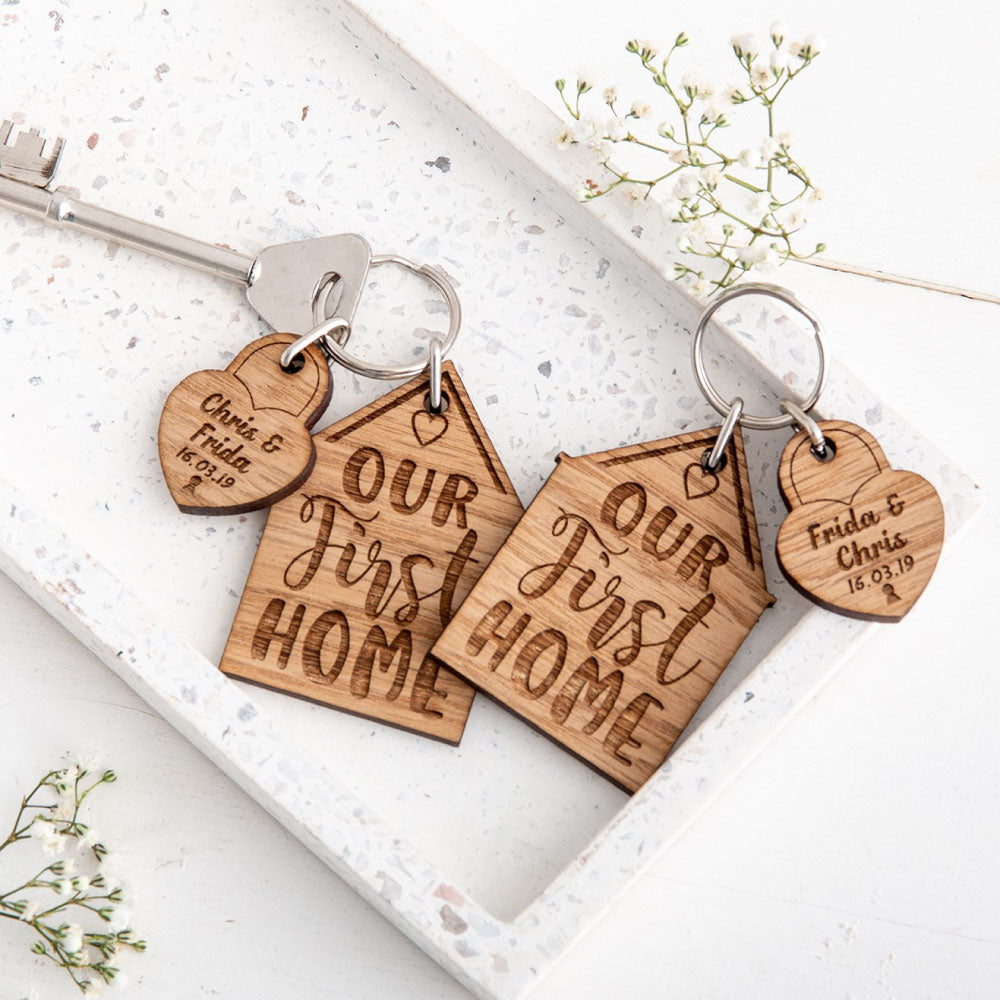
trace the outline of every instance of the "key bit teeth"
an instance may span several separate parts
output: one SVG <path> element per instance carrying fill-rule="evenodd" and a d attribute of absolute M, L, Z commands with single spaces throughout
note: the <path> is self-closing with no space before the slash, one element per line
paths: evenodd
<path fill-rule="evenodd" d="M 48 152 L 46 152 L 46 140 L 42 138 L 37 128 L 31 128 L 17 133 L 13 143 L 9 142 L 13 128 L 13 122 L 4 119 L 0 127 L 0 176 L 42 188 L 47 187 L 54 175 L 64 147 L 64 140 L 61 136 L 48 143 Z"/>

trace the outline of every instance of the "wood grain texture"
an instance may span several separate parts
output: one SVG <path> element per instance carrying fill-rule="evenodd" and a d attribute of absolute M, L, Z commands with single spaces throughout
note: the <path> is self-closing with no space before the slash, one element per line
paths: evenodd
<path fill-rule="evenodd" d="M 558 466 L 432 650 L 457 671 L 628 790 L 636 791 L 661 762 L 771 598 L 766 589 L 741 434 L 737 428 L 718 473 L 705 473 L 699 461 L 718 433 L 717 428 L 583 457 L 561 456 Z"/>
<path fill-rule="evenodd" d="M 316 436 L 318 459 L 311 476 L 295 494 L 272 508 L 220 665 L 226 673 L 451 742 L 460 740 L 473 697 L 473 689 L 429 655 L 430 647 L 524 510 L 452 364 L 443 365 L 442 387 L 450 405 L 443 414 L 426 411 L 427 376 L 416 378 Z"/>
<path fill-rule="evenodd" d="M 169 395 L 163 409 L 158 430 L 158 455 L 169 491 L 180 509 L 187 513 L 219 515 L 240 513 L 265 508 L 290 494 L 308 477 L 315 461 L 315 449 L 309 430 L 328 405 L 333 387 L 329 368 L 319 348 L 313 345 L 301 354 L 302 368 L 285 372 L 279 361 L 284 348 L 296 339 L 295 334 L 277 333 L 249 343 L 225 370 L 202 370 L 187 376 Z"/>
<path fill-rule="evenodd" d="M 822 462 L 812 453 L 810 439 L 804 430 L 795 435 L 784 449 L 779 467 L 779 487 L 790 512 L 781 526 L 777 540 L 778 561 L 787 578 L 801 593 L 828 609 L 854 617 L 893 622 L 902 619 L 923 592 L 934 571 L 944 539 L 944 510 L 934 486 L 915 472 L 892 470 L 877 440 L 861 426 L 841 421 L 822 421 L 818 424 L 835 449 L 832 460 Z"/>

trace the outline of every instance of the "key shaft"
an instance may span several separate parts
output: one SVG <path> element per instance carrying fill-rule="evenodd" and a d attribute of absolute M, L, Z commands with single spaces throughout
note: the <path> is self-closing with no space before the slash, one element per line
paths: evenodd
<path fill-rule="evenodd" d="M 52 191 L 0 176 L 0 204 L 40 219 L 52 226 L 71 229 L 90 234 L 245 285 L 249 283 L 255 258 L 160 227 L 145 223 L 80 200 L 64 187 Z"/>

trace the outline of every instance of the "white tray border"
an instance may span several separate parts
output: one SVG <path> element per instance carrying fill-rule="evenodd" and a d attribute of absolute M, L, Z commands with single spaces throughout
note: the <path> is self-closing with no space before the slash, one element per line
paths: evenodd
<path fill-rule="evenodd" d="M 514 921 L 497 920 L 339 783 L 323 765 L 276 729 L 243 689 L 220 673 L 216 666 L 163 625 L 158 616 L 15 487 L 0 479 L 6 517 L 0 529 L 0 567 L 342 878 L 470 990 L 485 1000 L 515 1000 L 526 995 L 584 931 L 714 800 L 836 671 L 874 626 L 811 610 L 700 726 L 595 839 Z M 576 175 L 592 165 L 581 156 L 560 154 L 548 140 L 560 125 L 555 115 L 513 82 L 442 19 L 420 3 L 397 4 L 375 0 L 341 0 L 334 8 L 343 27 L 411 82 L 529 176 L 579 226 L 634 267 L 649 271 L 665 308 L 692 317 L 697 305 L 675 284 L 662 276 L 665 260 L 651 258 L 645 247 L 672 245 L 669 219 L 643 215 L 646 237 L 640 245 L 627 236 L 634 219 L 613 202 L 582 207 L 571 197 Z M 980 502 L 969 480 L 944 462 L 950 547 Z M 838 365 L 824 399 L 824 409 L 846 419 L 863 420 L 863 404 L 875 399 Z M 935 452 L 898 421 L 893 430 L 932 463 Z"/>

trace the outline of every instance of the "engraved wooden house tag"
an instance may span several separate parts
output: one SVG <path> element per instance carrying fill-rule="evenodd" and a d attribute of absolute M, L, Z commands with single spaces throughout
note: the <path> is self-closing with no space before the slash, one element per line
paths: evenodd
<path fill-rule="evenodd" d="M 434 647 L 434 655 L 628 790 L 637 790 L 663 759 L 760 614 L 773 600 L 766 590 L 741 434 L 737 427 L 718 473 L 704 472 L 699 459 L 714 442 L 718 429 L 707 429 L 663 440 L 577 458 L 564 457 Z"/>
<path fill-rule="evenodd" d="M 833 447 L 831 460 L 822 462 L 811 451 L 810 437 L 802 430 L 784 448 L 779 468 L 780 490 L 791 511 L 778 532 L 777 552 L 781 569 L 797 589 L 822 606 L 849 616 L 882 621 L 898 621 L 909 611 L 928 583 L 936 565 L 944 539 L 944 514 L 941 500 L 931 484 L 916 473 L 892 469 L 876 439 L 862 427 L 842 421 L 820 421 L 819 428 Z"/>
<path fill-rule="evenodd" d="M 447 362 L 442 370 L 442 388 L 448 404 L 444 413 L 429 413 L 425 405 L 430 381 L 420 376 L 315 436 L 318 458 L 311 476 L 294 494 L 272 508 L 220 665 L 229 674 L 454 743 L 460 739 L 475 691 L 428 654 L 431 646 L 524 510 L 454 368 Z"/>
<path fill-rule="evenodd" d="M 316 458 L 310 430 L 331 399 L 330 369 L 318 347 L 305 349 L 288 372 L 279 364 L 282 351 L 297 338 L 294 334 L 278 333 L 256 340 L 243 349 L 225 370 L 201 370 L 188 376 L 169 394 L 161 416 L 158 435 L 159 459 L 170 494 L 183 512 L 202 514 L 233 514 L 259 509 L 285 497 L 308 477 Z"/>

